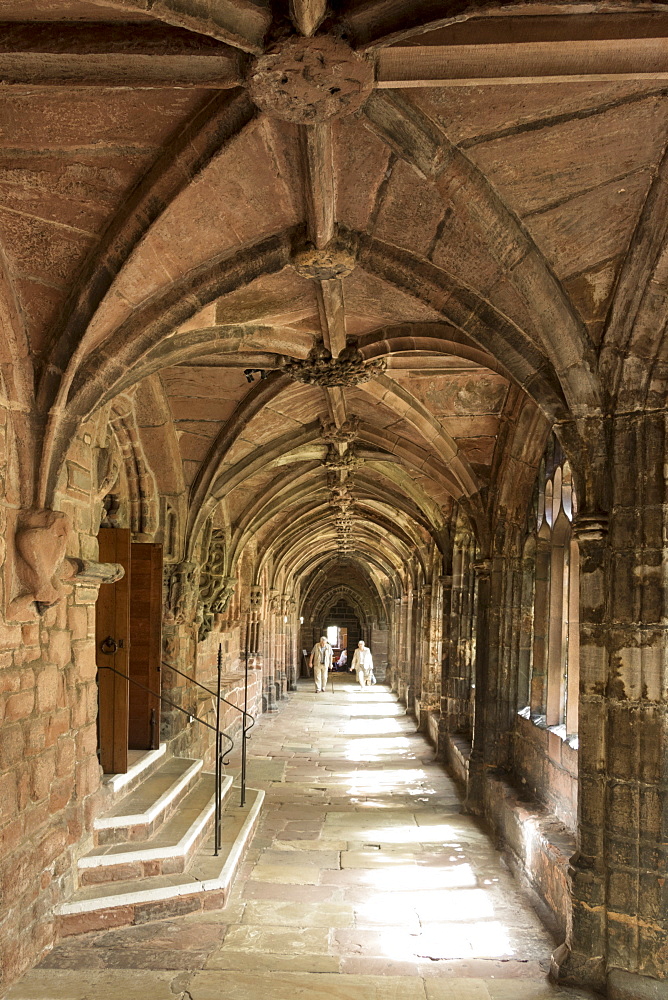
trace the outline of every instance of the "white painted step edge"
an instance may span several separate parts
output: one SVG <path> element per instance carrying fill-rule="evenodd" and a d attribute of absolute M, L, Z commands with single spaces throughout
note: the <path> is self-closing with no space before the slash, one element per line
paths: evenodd
<path fill-rule="evenodd" d="M 203 768 L 203 760 L 196 760 L 171 787 L 170 787 L 143 813 L 124 815 L 113 815 L 98 817 L 94 822 L 93 826 L 95 830 L 121 828 L 133 825 L 149 824 L 153 822 L 158 815 L 166 809 L 169 805 L 189 783 L 197 772 Z"/>
<path fill-rule="evenodd" d="M 104 780 L 104 784 L 116 792 L 130 783 L 155 762 L 166 754 L 167 747 L 167 743 L 161 743 L 158 749 L 148 752 L 124 773 L 109 775 Z"/>
<path fill-rule="evenodd" d="M 112 866 L 129 863 L 164 859 L 183 856 L 187 854 L 192 845 L 215 812 L 215 793 L 178 843 L 154 848 L 139 848 L 127 852 L 86 856 L 79 859 L 77 864 L 78 870 Z M 233 783 L 233 778 L 228 776 L 223 779 L 221 789 L 221 801 L 225 798 L 229 792 Z"/>
<path fill-rule="evenodd" d="M 54 908 L 54 915 L 61 916 L 112 908 L 125 905 L 132 905 L 138 903 L 159 901 L 185 895 L 192 895 L 202 892 L 229 888 L 240 858 L 265 797 L 264 791 L 248 788 L 247 792 L 255 792 L 256 798 L 250 809 L 242 827 L 233 844 L 226 860 L 217 878 L 159 888 L 139 890 L 137 892 L 101 897 L 61 904 Z"/>

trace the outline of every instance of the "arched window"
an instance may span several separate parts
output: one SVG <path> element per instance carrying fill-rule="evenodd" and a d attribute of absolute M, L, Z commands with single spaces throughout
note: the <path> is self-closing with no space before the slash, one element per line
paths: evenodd
<path fill-rule="evenodd" d="M 579 550 L 572 533 L 572 521 L 577 508 L 571 470 L 556 439 L 552 435 L 539 470 L 533 528 L 525 544 L 525 551 L 531 551 L 534 571 L 533 606 L 533 631 L 530 661 L 530 716 L 537 723 L 561 729 L 563 736 L 577 733 L 578 717 L 579 658 Z M 525 582 L 525 600 L 528 586 Z"/>

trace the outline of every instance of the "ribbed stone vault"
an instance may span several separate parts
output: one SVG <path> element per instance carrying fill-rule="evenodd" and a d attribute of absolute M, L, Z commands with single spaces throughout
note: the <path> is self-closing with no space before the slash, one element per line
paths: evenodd
<path fill-rule="evenodd" d="M 261 646 L 261 621 L 273 621 L 270 639 L 284 687 L 297 655 L 296 622 L 317 620 L 337 595 L 344 596 L 384 648 L 388 668 L 403 656 L 402 698 L 436 723 L 437 743 L 453 718 L 473 728 L 469 806 L 485 811 L 484 779 L 512 770 L 519 651 L 526 535 L 540 462 L 552 432 L 571 473 L 577 502 L 573 527 L 581 566 L 580 813 L 558 972 L 568 981 L 602 988 L 620 972 L 666 985 L 665 925 L 666 743 L 665 457 L 667 263 L 668 3 L 551 3 L 361 0 L 155 0 L 4 0 L 0 14 L 0 321 L 6 505 L 2 527 L 10 541 L 3 584 L 8 610 L 19 590 L 13 542 L 36 516 L 66 513 L 74 529 L 68 559 L 96 560 L 101 505 L 108 525 L 118 511 L 137 541 L 158 541 L 165 551 L 166 661 L 213 664 L 212 631 Z M 26 623 L 63 668 L 69 661 L 34 619 Z M 49 595 L 63 586 L 52 565 L 46 575 Z M 72 830 L 93 813 L 79 802 Z M 30 952 L 42 948 L 33 913 Z M 12 650 L 26 644 L 13 618 Z M 663 762 L 644 766 L 649 746 Z"/>

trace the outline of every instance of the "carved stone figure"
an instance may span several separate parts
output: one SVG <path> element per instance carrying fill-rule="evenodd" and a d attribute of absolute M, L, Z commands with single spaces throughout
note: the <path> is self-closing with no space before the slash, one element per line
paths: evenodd
<path fill-rule="evenodd" d="M 300 276 L 310 279 L 323 280 L 340 279 L 349 275 L 353 271 L 356 261 L 352 251 L 344 247 L 328 245 L 327 247 L 320 249 L 308 247 L 295 253 L 292 264 L 295 270 Z"/>
<path fill-rule="evenodd" d="M 237 579 L 233 577 L 225 577 L 220 582 L 220 586 L 212 603 L 211 609 L 214 614 L 224 614 L 234 593 L 236 587 Z"/>
<path fill-rule="evenodd" d="M 100 523 L 100 527 L 109 528 L 113 528 L 118 526 L 118 517 L 120 506 L 120 495 L 113 493 L 107 493 L 104 497 L 102 503 L 103 508 L 102 513 L 102 517 Z"/>
<path fill-rule="evenodd" d="M 303 124 L 312 124 L 347 115 L 361 107 L 373 89 L 374 71 L 372 62 L 356 52 L 343 40 L 327 35 L 311 38 L 291 36 L 279 42 L 268 52 L 255 61 L 248 80 L 248 87 L 251 98 L 267 114 L 280 119 Z"/>
<path fill-rule="evenodd" d="M 194 562 L 184 561 L 167 568 L 168 576 L 166 591 L 166 599 L 163 620 L 166 625 L 176 625 L 189 624 L 195 619 L 197 590 L 196 586 L 197 566 Z"/>
<path fill-rule="evenodd" d="M 348 472 L 358 468 L 363 464 L 363 460 L 357 456 L 353 447 L 350 445 L 343 455 L 340 455 L 333 444 L 328 445 L 328 451 L 323 461 L 326 468 L 333 471 L 344 471 Z"/>
<path fill-rule="evenodd" d="M 355 386 L 369 381 L 386 369 L 386 363 L 384 359 L 367 362 L 359 350 L 353 344 L 344 348 L 336 359 L 332 358 L 331 354 L 322 344 L 313 348 L 306 359 L 287 362 L 282 368 L 284 374 L 296 381 L 328 387 L 345 386 Z"/>
<path fill-rule="evenodd" d="M 236 584 L 236 578 L 223 576 L 225 565 L 225 533 L 220 529 L 213 529 L 210 539 L 207 562 L 200 575 L 198 618 L 198 637 L 200 642 L 207 638 L 214 625 L 214 615 L 224 613 L 234 592 Z"/>
<path fill-rule="evenodd" d="M 60 576 L 71 531 L 70 519 L 64 513 L 45 509 L 24 511 L 20 514 L 15 540 L 17 557 L 16 564 L 17 575 L 22 587 L 22 598 L 28 597 L 40 615 L 60 600 L 64 592 Z"/>
<path fill-rule="evenodd" d="M 358 435 L 359 423 L 359 417 L 355 416 L 350 416 L 339 428 L 335 423 L 327 421 L 321 418 L 321 437 L 327 443 L 350 443 L 354 441 Z"/>

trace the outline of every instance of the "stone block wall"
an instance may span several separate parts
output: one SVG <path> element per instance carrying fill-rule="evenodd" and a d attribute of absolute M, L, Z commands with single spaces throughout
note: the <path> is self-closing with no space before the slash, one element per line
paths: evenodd
<path fill-rule="evenodd" d="M 577 827 L 578 752 L 557 733 L 536 725 L 530 720 L 518 716 L 513 736 L 514 768 L 517 779 L 535 799 L 543 804 L 570 830 L 575 831 Z"/>
<path fill-rule="evenodd" d="M 546 906 L 548 923 L 559 938 L 565 938 L 570 931 L 571 917 L 571 896 L 569 872 L 570 860 L 575 851 L 575 837 L 553 816 L 537 807 L 535 802 L 519 794 L 514 787 L 499 779 L 491 777 L 485 782 L 484 791 L 485 816 L 510 852 L 516 866 Z"/>
<path fill-rule="evenodd" d="M 74 598 L 46 615 L 43 623 L 32 625 L 0 625 L 0 800 L 3 806 L 0 815 L 0 959 L 3 981 L 10 982 L 53 942 L 52 907 L 72 890 L 71 871 L 77 857 L 87 849 L 91 822 L 97 808 L 100 772 L 96 751 L 97 686 L 95 680 L 94 633 L 94 607 L 77 604 Z"/>
<path fill-rule="evenodd" d="M 3 536 L 1 578 L 4 586 L 0 630 L 0 987 L 11 982 L 54 943 L 53 907 L 72 891 L 75 861 L 93 843 L 90 834 L 93 819 L 101 805 L 101 773 L 97 755 L 97 694 L 95 652 L 95 601 L 98 588 L 70 587 L 68 596 L 33 621 L 20 624 L 7 619 L 7 587 L 12 585 L 14 571 L 13 530 L 17 507 L 17 472 L 5 447 L 1 458 L 4 495 L 0 499 L 0 517 Z M 68 542 L 68 555 L 95 559 L 98 550 L 92 528 L 90 435 L 82 435 L 73 442 L 57 493 L 58 508 L 68 514 L 74 528 Z"/>

